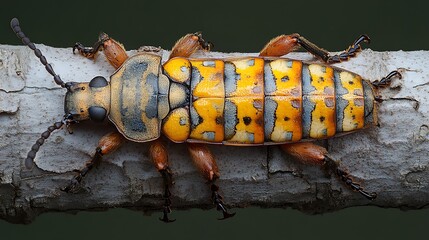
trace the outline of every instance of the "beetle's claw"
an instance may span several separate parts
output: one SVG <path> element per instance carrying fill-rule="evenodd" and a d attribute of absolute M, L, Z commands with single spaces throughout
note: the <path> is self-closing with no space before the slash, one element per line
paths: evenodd
<path fill-rule="evenodd" d="M 364 196 L 369 200 L 373 200 L 377 198 L 377 193 L 374 192 L 370 193 L 367 192 L 363 190 L 359 190 L 358 192 Z"/>
<path fill-rule="evenodd" d="M 169 219 L 168 216 L 165 215 L 161 218 L 160 216 L 159 220 L 165 223 L 169 223 L 174 222 L 177 220 L 175 219 Z"/>
<path fill-rule="evenodd" d="M 198 41 L 202 49 L 207 50 L 205 51 L 210 51 L 214 48 L 214 44 L 212 42 L 204 40 L 202 36 L 202 32 L 200 31 L 197 32 L 193 35 L 198 37 Z"/>
<path fill-rule="evenodd" d="M 78 50 L 84 46 L 79 42 L 76 42 L 74 46 L 73 47 L 72 52 L 73 50 L 73 53 L 74 55 L 76 50 L 80 51 Z"/>
<path fill-rule="evenodd" d="M 70 181 L 70 184 L 68 186 L 61 188 L 61 191 L 63 191 L 67 193 L 71 193 L 74 192 L 79 184 L 78 180 L 74 178 Z"/>
<path fill-rule="evenodd" d="M 213 202 L 216 206 L 216 208 L 218 211 L 222 211 L 223 216 L 224 217 L 217 220 L 222 220 L 233 217 L 236 213 L 229 213 L 222 199 L 224 198 L 218 193 L 219 188 L 217 185 L 213 184 L 212 184 L 211 188 L 212 192 L 212 198 Z"/>
<path fill-rule="evenodd" d="M 70 181 L 69 185 L 60 189 L 60 190 L 65 192 L 68 193 L 75 193 L 80 187 L 80 183 L 83 177 L 80 173 L 77 175 L 72 179 Z"/>
<path fill-rule="evenodd" d="M 218 220 L 224 220 L 232 217 L 236 215 L 236 213 L 229 213 L 225 207 L 226 206 L 220 205 L 218 205 L 217 208 L 217 210 L 222 211 L 223 215 L 223 218 L 219 218 Z"/>
<path fill-rule="evenodd" d="M 163 217 L 161 218 L 160 216 L 159 220 L 164 222 L 167 223 L 175 222 L 177 220 L 175 219 L 170 219 L 168 218 L 168 214 L 172 212 L 171 211 L 170 207 L 164 207 L 163 213 Z"/>
<path fill-rule="evenodd" d="M 363 42 L 370 43 L 371 41 L 371 40 L 368 35 L 364 34 L 362 34 L 360 38 L 358 38 L 357 42 L 356 40 L 357 44 L 358 44 L 363 41 Z"/>

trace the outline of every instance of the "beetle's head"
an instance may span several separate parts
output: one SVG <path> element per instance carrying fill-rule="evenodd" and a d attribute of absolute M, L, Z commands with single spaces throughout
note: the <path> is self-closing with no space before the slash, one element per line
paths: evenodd
<path fill-rule="evenodd" d="M 90 119 L 94 121 L 99 122 L 103 121 L 106 117 L 110 109 L 110 86 L 108 82 L 103 76 L 98 76 L 93 78 L 90 82 L 80 83 L 74 82 L 66 83 L 69 87 L 65 97 L 64 108 L 66 114 L 71 115 L 72 119 L 76 121 L 80 121 Z"/>
<path fill-rule="evenodd" d="M 55 83 L 61 87 L 67 89 L 67 93 L 65 99 L 65 115 L 61 121 L 56 122 L 47 129 L 36 142 L 28 153 L 25 162 L 25 166 L 29 169 L 33 167 L 36 154 L 45 141 L 51 134 L 54 131 L 61 128 L 65 125 L 68 128 L 71 124 L 76 123 L 82 120 L 90 119 L 96 121 L 103 121 L 108 114 L 110 109 L 110 87 L 109 83 L 104 77 L 98 76 L 93 78 L 89 83 L 63 82 L 60 76 L 56 74 L 52 66 L 47 61 L 47 60 L 33 42 L 25 35 L 20 26 L 18 19 L 13 18 L 10 24 L 12 29 L 20 40 L 32 50 L 33 50 L 36 56 L 44 66 L 48 73 L 52 76 Z"/>

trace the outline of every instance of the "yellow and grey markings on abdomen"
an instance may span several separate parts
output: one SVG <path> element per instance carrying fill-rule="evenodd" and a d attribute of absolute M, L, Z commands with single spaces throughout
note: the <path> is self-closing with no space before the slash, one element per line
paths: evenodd
<path fill-rule="evenodd" d="M 349 72 L 343 71 L 335 71 L 335 79 L 337 110 L 337 132 L 344 132 L 353 131 L 364 127 L 365 122 L 365 118 L 364 109 L 365 107 L 363 86 L 361 77 L 355 74 Z"/>
<path fill-rule="evenodd" d="M 313 138 L 315 139 L 331 137 L 335 134 L 336 130 L 335 94 L 334 77 L 334 71 L 331 67 L 314 64 L 304 65 L 302 72 L 303 110 L 302 120 L 303 128 L 303 138 Z"/>
<path fill-rule="evenodd" d="M 361 77 L 355 74 L 328 66 L 313 64 L 303 66 L 302 76 L 303 96 L 303 113 L 302 117 L 303 125 L 303 137 L 316 139 L 333 137 L 337 133 L 353 131 L 364 127 L 364 97 Z"/>
<path fill-rule="evenodd" d="M 222 142 L 224 139 L 224 128 L 223 119 L 225 100 L 224 73 L 224 62 L 220 60 L 191 60 L 192 69 L 191 70 L 191 82 L 190 86 L 191 90 L 191 100 L 189 104 L 190 108 L 190 118 L 191 126 L 190 139 L 213 142 Z"/>
<path fill-rule="evenodd" d="M 199 141 L 229 144 L 272 144 L 286 142 L 295 142 L 305 138 L 312 138 L 316 139 L 332 137 L 339 132 L 351 131 L 362 128 L 364 124 L 364 105 L 368 103 L 364 100 L 362 82 L 361 78 L 354 74 L 327 66 L 316 64 L 306 64 L 299 61 L 284 59 L 245 58 L 233 60 L 198 59 L 194 60 L 180 59 L 172 59 L 173 63 L 166 62 L 168 68 L 164 70 L 171 79 L 174 75 L 177 79 L 172 79 L 170 87 L 170 104 L 171 112 L 164 121 L 163 130 L 166 135 L 174 141 Z M 175 129 L 189 128 L 189 131 L 181 130 L 179 136 L 174 136 Z M 172 92 L 172 89 L 181 89 L 180 93 Z M 185 86 L 189 91 L 182 90 Z"/>
<path fill-rule="evenodd" d="M 278 59 L 271 61 L 266 61 L 264 68 L 265 96 L 264 122 L 265 124 L 265 137 L 267 142 L 290 142 L 299 141 L 302 137 L 302 83 L 301 74 L 303 66 L 302 62 L 285 59 Z"/>

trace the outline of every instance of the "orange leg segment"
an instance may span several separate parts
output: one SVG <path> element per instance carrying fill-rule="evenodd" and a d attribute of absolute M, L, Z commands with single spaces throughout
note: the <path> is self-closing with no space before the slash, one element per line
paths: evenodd
<path fill-rule="evenodd" d="M 128 57 L 128 56 L 122 44 L 111 38 L 105 33 L 100 33 L 98 41 L 91 47 L 86 47 L 80 43 L 78 41 L 73 48 L 73 53 L 76 49 L 83 56 L 90 59 L 95 59 L 98 52 L 103 49 L 106 57 L 109 62 L 115 69 L 119 68 Z"/>
<path fill-rule="evenodd" d="M 171 59 L 175 57 L 182 57 L 187 58 L 189 57 L 198 50 L 203 49 L 209 51 L 213 48 L 213 44 L 209 41 L 205 41 L 202 37 L 202 33 L 200 32 L 196 32 L 198 33 L 189 34 L 185 35 L 185 36 L 178 40 L 172 49 L 169 59 Z"/>
<path fill-rule="evenodd" d="M 189 143 L 188 148 L 191 158 L 195 165 L 211 185 L 212 197 L 211 197 L 213 202 L 216 206 L 217 210 L 223 213 L 223 219 L 233 217 L 236 213 L 229 213 L 225 206 L 223 201 L 223 197 L 219 193 L 219 187 L 214 183 L 216 179 L 218 179 L 220 175 L 215 159 L 213 155 L 205 144 L 201 144 Z"/>
<path fill-rule="evenodd" d="M 354 191 L 358 192 L 370 200 L 376 199 L 377 194 L 373 192 L 373 193 L 366 192 L 358 183 L 354 182 L 352 178 L 349 173 L 344 170 L 340 169 L 338 162 L 334 160 L 328 155 L 328 151 L 323 147 L 314 144 L 310 142 L 298 142 L 300 143 L 295 143 L 280 145 L 281 149 L 303 163 L 315 165 L 319 165 L 329 172 L 335 173 L 340 180 L 347 186 Z"/>
<path fill-rule="evenodd" d="M 209 182 L 212 182 L 219 178 L 220 175 L 217 164 L 214 157 L 206 145 L 202 144 L 188 144 L 188 148 L 191 158 L 198 169 Z"/>
<path fill-rule="evenodd" d="M 287 53 L 295 51 L 299 46 L 298 44 L 298 40 L 299 34 L 293 34 L 289 35 L 281 35 L 272 39 L 266 45 L 261 51 L 259 55 L 260 56 L 280 57 L 281 56 L 286 55 Z"/>
<path fill-rule="evenodd" d="M 296 143 L 280 145 L 281 149 L 287 153 L 291 155 L 298 160 L 303 163 L 314 165 L 321 165 L 324 163 L 325 155 L 327 154 L 327 150 L 324 148 L 320 146 L 314 144 L 310 142 L 304 142 L 300 143 Z"/>
<path fill-rule="evenodd" d="M 170 187 L 173 184 L 172 179 L 172 174 L 168 162 L 168 153 L 166 148 L 162 140 L 158 139 L 150 143 L 149 154 L 150 159 L 152 160 L 155 166 L 162 176 L 164 181 L 164 193 L 163 197 L 164 199 L 163 212 L 163 216 L 160 220 L 167 223 L 169 222 L 173 222 L 176 220 L 170 220 L 167 215 L 172 212 L 171 209 L 171 201 L 170 197 L 171 197 Z"/>
<path fill-rule="evenodd" d="M 108 134 L 107 134 L 101 138 L 96 149 L 95 153 L 92 158 L 88 161 L 82 169 L 78 170 L 76 176 L 71 180 L 69 185 L 61 189 L 62 191 L 69 192 L 74 192 L 82 180 L 90 170 L 101 162 L 103 156 L 113 152 L 118 149 L 124 140 L 123 136 L 118 132 L 113 132 Z"/>

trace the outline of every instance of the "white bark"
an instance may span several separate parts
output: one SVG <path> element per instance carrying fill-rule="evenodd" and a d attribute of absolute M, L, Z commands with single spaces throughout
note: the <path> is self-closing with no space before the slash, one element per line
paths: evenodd
<path fill-rule="evenodd" d="M 376 52 L 366 49 L 358 57 L 337 66 L 353 71 L 370 80 L 380 79 L 392 70 L 402 68 L 403 79 L 394 81 L 390 87 L 381 92 L 385 100 L 379 107 L 380 126 L 320 142 L 327 147 L 334 158 L 341 161 L 341 166 L 346 169 L 369 191 L 378 192 L 378 199 L 370 201 L 348 189 L 334 177 L 326 177 L 319 167 L 302 165 L 281 153 L 277 147 L 241 147 L 209 146 L 217 158 L 221 173 L 220 186 L 226 202 L 235 208 L 251 205 L 273 207 L 294 207 L 310 213 L 317 213 L 360 205 L 376 205 L 386 207 L 415 208 L 425 207 L 429 202 L 429 109 L 428 102 L 429 80 L 429 51 L 403 52 Z M 75 194 L 62 193 L 59 189 L 65 186 L 73 176 L 73 170 L 81 168 L 93 153 L 99 138 L 106 133 L 115 129 L 109 123 L 95 124 L 89 122 L 75 125 L 74 134 L 70 135 L 64 130 L 56 131 L 42 147 L 35 161 L 37 167 L 30 171 L 24 169 L 23 161 L 32 145 L 46 128 L 62 118 L 64 90 L 55 85 L 52 78 L 29 49 L 23 46 L 2 46 L 0 48 L 0 217 L 13 222 L 29 222 L 42 212 L 51 211 L 86 210 L 115 207 L 126 207 L 148 211 L 162 206 L 162 179 L 147 157 L 147 144 L 127 142 L 119 151 L 105 157 L 103 163 L 86 177 L 82 183 L 83 190 Z M 172 189 L 173 208 L 211 207 L 209 188 L 191 163 L 185 145 L 168 143 L 175 184 Z M 108 78 L 114 71 L 101 54 L 95 62 L 72 54 L 71 49 L 60 49 L 37 45 L 64 81 L 88 81 L 98 74 Z M 247 54 L 199 53 L 199 56 L 216 57 L 236 56 Z M 309 60 L 313 59 L 308 53 L 292 53 L 288 57 Z"/>

